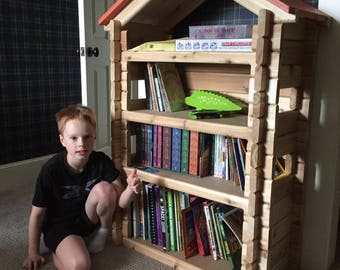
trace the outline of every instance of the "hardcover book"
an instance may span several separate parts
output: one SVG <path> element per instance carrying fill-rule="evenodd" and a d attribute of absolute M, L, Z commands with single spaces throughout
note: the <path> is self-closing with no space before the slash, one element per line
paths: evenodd
<path fill-rule="evenodd" d="M 192 210 L 194 219 L 195 232 L 199 254 L 203 256 L 211 254 L 210 253 L 210 248 L 207 229 L 206 220 L 202 204 L 202 200 L 198 197 L 191 205 Z"/>
<path fill-rule="evenodd" d="M 163 137 L 162 143 L 163 149 L 163 157 L 162 162 L 163 168 L 167 169 L 171 169 L 171 159 L 172 141 L 172 129 L 169 127 L 163 127 Z"/>
<path fill-rule="evenodd" d="M 160 187 L 160 207 L 161 219 L 162 239 L 163 250 L 165 251 L 169 251 L 170 249 L 170 236 L 168 220 L 168 216 L 167 193 L 167 189 L 164 187 Z"/>
<path fill-rule="evenodd" d="M 189 107 L 184 103 L 185 93 L 181 79 L 177 69 L 174 63 L 155 63 L 156 66 L 159 70 L 160 80 L 162 80 L 162 85 L 164 86 L 164 90 L 172 112 L 180 111 Z"/>
<path fill-rule="evenodd" d="M 171 165 L 171 169 L 175 171 L 180 171 L 181 159 L 181 147 L 182 133 L 181 129 L 176 128 L 172 128 L 172 152 Z"/>
<path fill-rule="evenodd" d="M 150 224 L 150 239 L 152 244 L 156 245 L 157 243 L 157 231 L 156 216 L 155 201 L 155 197 L 154 184 L 147 184 L 146 187 L 148 191 L 147 195 L 148 201 L 149 212 Z"/>
<path fill-rule="evenodd" d="M 198 175 L 198 164 L 199 146 L 199 132 L 195 131 L 190 131 L 190 135 L 189 156 L 189 174 L 194 175 Z"/>
<path fill-rule="evenodd" d="M 187 174 L 189 170 L 189 152 L 190 136 L 190 132 L 187 130 L 182 130 L 182 136 L 181 155 L 181 172 Z"/>
<path fill-rule="evenodd" d="M 167 192 L 167 197 L 168 215 L 169 228 L 170 236 L 170 250 L 172 251 L 176 251 L 176 247 L 177 245 L 176 240 L 175 221 L 175 214 L 173 194 L 174 191 L 170 189 L 168 189 Z"/>
<path fill-rule="evenodd" d="M 211 169 L 210 158 L 212 150 L 211 148 L 212 146 L 212 135 L 204 133 L 199 133 L 199 157 L 198 163 L 199 161 L 198 168 L 199 166 L 198 173 L 199 177 L 204 177 L 212 174 Z"/>
<path fill-rule="evenodd" d="M 198 248 L 197 244 L 195 231 L 194 218 L 193 213 L 191 207 L 188 207 L 182 210 L 181 211 L 182 232 L 183 237 L 183 241 L 184 255 L 186 259 L 193 256 L 198 253 Z"/>

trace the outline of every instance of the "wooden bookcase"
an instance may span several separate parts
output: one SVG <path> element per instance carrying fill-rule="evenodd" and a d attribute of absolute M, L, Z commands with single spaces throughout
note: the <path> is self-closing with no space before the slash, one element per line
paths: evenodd
<path fill-rule="evenodd" d="M 196 0 L 174 0 L 170 1 L 150 0 L 131 0 L 105 27 L 110 36 L 112 137 L 113 141 L 113 158 L 116 166 L 129 174 L 134 158 L 131 152 L 131 142 L 130 138 L 133 134 L 133 123 L 143 123 L 197 131 L 246 139 L 248 141 L 246 157 L 246 181 L 244 193 L 232 184 L 213 177 L 200 178 L 167 171 L 153 174 L 138 170 L 138 176 L 144 181 L 156 184 L 241 208 L 244 212 L 242 258 L 242 269 L 291 269 L 298 268 L 301 245 L 300 239 L 304 168 L 307 152 L 309 107 L 313 80 L 313 64 L 316 44 L 320 25 L 328 26 L 330 18 L 316 10 L 302 8 L 298 5 L 286 11 L 265 0 L 235 1 L 258 15 L 258 24 L 253 26 L 253 52 L 133 52 L 128 50 L 147 41 L 167 39 L 174 26 L 204 1 Z M 189 120 L 186 112 L 170 113 L 159 113 L 148 110 L 146 99 L 131 99 L 131 81 L 145 78 L 144 70 L 147 62 L 175 62 L 181 73 L 188 95 L 197 89 L 210 89 L 231 95 L 242 99 L 249 103 L 248 114 L 219 119 L 199 120 Z M 166 252 L 161 251 L 147 242 L 128 238 L 128 214 L 117 215 L 113 230 L 114 240 L 179 269 L 229 269 L 228 261 L 215 261 L 210 257 L 198 256 L 185 260 L 182 253 Z M 287 176 L 274 181 L 274 163 L 276 157 L 284 157 Z"/>

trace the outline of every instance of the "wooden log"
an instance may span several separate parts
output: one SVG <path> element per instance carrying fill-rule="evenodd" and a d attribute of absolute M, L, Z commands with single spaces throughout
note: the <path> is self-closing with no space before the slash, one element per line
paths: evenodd
<path fill-rule="evenodd" d="M 110 41 L 110 58 L 111 62 L 119 62 L 121 59 L 121 45 L 120 41 Z"/>
<path fill-rule="evenodd" d="M 293 176 L 291 175 L 280 179 L 280 180 L 275 181 L 271 180 L 264 180 L 263 185 L 263 189 L 262 198 L 264 203 L 271 204 L 275 204 L 280 201 L 284 198 L 289 196 L 289 192 L 291 191 L 291 183 Z"/>
<path fill-rule="evenodd" d="M 111 76 L 110 77 L 111 81 L 116 82 L 120 82 L 121 80 L 121 76 L 122 72 L 121 70 L 121 66 L 120 62 L 112 62 L 111 60 L 110 71 Z"/>
<path fill-rule="evenodd" d="M 246 175 L 245 188 L 245 192 L 244 190 L 245 196 L 246 197 L 250 196 L 249 195 L 249 193 L 253 193 L 261 191 L 263 187 L 263 182 L 264 178 L 263 177 L 263 173 L 262 168 L 257 169 L 253 168 L 250 168 L 250 171 L 248 175 Z"/>
<path fill-rule="evenodd" d="M 119 41 L 121 38 L 121 33 L 120 35 L 121 27 L 120 22 L 116 20 L 110 20 L 110 22 L 106 25 L 104 26 L 104 30 L 109 32 L 109 40 L 112 41 Z"/>
<path fill-rule="evenodd" d="M 281 240 L 285 237 L 289 238 L 289 236 L 286 236 L 290 233 L 291 227 L 291 217 L 288 215 L 274 225 L 272 225 L 269 227 L 262 226 L 261 233 L 261 239 L 260 244 L 261 242 L 261 248 L 265 250 L 269 250 Z"/>
<path fill-rule="evenodd" d="M 270 204 L 264 203 L 262 207 L 262 214 L 261 219 L 262 223 L 262 227 L 272 227 L 285 217 L 290 215 L 292 205 L 290 196 L 286 196 L 281 200 L 273 204 L 273 203 Z"/>

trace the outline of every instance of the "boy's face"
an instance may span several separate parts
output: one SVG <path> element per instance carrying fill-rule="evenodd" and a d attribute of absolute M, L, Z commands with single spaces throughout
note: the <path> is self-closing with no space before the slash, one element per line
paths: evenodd
<path fill-rule="evenodd" d="M 96 137 L 95 130 L 88 122 L 81 120 L 77 119 L 73 119 L 66 122 L 63 133 L 59 135 L 61 144 L 66 148 L 67 152 L 67 160 L 70 166 L 80 164 L 87 161 L 89 156 L 93 149 Z"/>

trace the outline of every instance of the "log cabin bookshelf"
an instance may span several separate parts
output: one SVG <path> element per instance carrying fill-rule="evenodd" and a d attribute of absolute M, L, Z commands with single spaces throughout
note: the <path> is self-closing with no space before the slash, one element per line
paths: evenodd
<path fill-rule="evenodd" d="M 116 166 L 128 174 L 134 166 L 134 158 L 131 141 L 136 123 L 157 125 L 240 138 L 248 140 L 245 165 L 245 187 L 244 192 L 227 181 L 222 181 L 211 176 L 200 178 L 162 170 L 156 174 L 138 170 L 138 176 L 143 182 L 152 183 L 171 189 L 188 193 L 242 209 L 244 214 L 242 241 L 242 269 L 298 269 L 301 249 L 301 215 L 305 161 L 307 157 L 306 146 L 308 141 L 309 105 L 311 99 L 313 80 L 313 63 L 319 31 L 329 25 L 330 18 L 317 10 L 299 5 L 284 9 L 284 1 L 248 0 L 240 0 L 234 1 L 258 15 L 258 23 L 252 27 L 252 52 L 197 52 L 155 51 L 135 52 L 130 49 L 145 42 L 168 39 L 173 27 L 205 1 L 199 0 L 174 0 L 170 1 L 150 0 L 132 0 L 115 16 L 108 19 L 106 14 L 105 30 L 109 32 L 111 73 L 112 155 Z M 173 113 L 163 113 L 147 110 L 147 99 L 132 99 L 131 94 L 131 81 L 144 79 L 146 62 L 174 62 L 179 69 L 188 95 L 199 89 L 208 89 L 231 95 L 246 101 L 249 105 L 247 114 L 236 114 L 230 117 L 215 119 L 193 120 L 188 118 L 186 111 Z M 186 260 L 182 252 L 164 252 L 146 241 L 127 237 L 130 224 L 128 211 L 122 211 L 117 216 L 113 229 L 113 238 L 116 243 L 121 243 L 155 259 L 179 269 L 231 269 L 228 262 L 222 260 L 214 261 L 211 256 L 195 256 Z M 274 181 L 274 164 L 277 157 L 284 157 L 286 176 Z"/>

